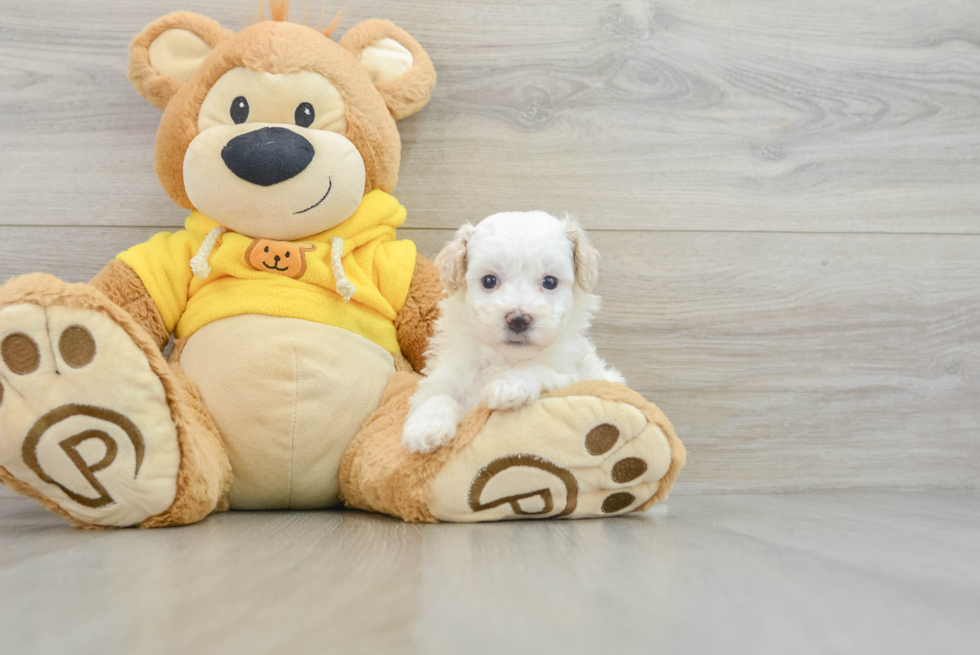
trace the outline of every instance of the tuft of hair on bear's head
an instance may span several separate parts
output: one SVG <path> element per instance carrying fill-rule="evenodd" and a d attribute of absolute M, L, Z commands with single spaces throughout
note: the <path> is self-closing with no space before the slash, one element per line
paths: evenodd
<path fill-rule="evenodd" d="M 269 21 L 284 22 L 289 21 L 290 5 L 290 0 L 268 0 L 270 15 Z M 337 12 L 325 28 L 321 27 L 325 17 L 325 4 L 321 9 L 321 15 L 314 28 L 325 36 L 330 37 L 340 25 L 343 14 L 343 8 Z M 257 22 L 265 21 L 265 0 L 259 0 L 258 7 Z M 310 14 L 308 5 L 304 0 L 304 16 L 303 25 L 309 26 Z"/>

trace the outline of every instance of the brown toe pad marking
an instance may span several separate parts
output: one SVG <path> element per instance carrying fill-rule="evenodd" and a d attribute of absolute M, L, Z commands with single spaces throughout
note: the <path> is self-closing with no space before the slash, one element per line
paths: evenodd
<path fill-rule="evenodd" d="M 12 372 L 19 375 L 24 375 L 34 372 L 40 364 L 40 351 L 33 339 L 22 333 L 15 333 L 7 336 L 0 345 L 0 356 Z"/>
<path fill-rule="evenodd" d="M 586 437 L 585 444 L 587 451 L 592 455 L 600 455 L 605 453 L 612 449 L 618 439 L 620 432 L 615 426 L 608 423 L 603 423 L 593 428 Z"/>
<path fill-rule="evenodd" d="M 74 325 L 64 330 L 59 341 L 59 349 L 63 358 L 68 365 L 76 369 L 84 367 L 94 359 L 96 352 L 96 343 L 90 332 L 82 326 Z"/>
<path fill-rule="evenodd" d="M 633 494 L 626 492 L 617 492 L 607 497 L 602 503 L 601 510 L 605 513 L 614 513 L 622 510 L 629 506 L 636 500 Z"/>
<path fill-rule="evenodd" d="M 648 467 L 647 463 L 642 459 L 635 457 L 629 457 L 619 461 L 612 467 L 611 476 L 614 482 L 619 483 L 625 483 L 634 480 L 642 475 L 647 471 Z"/>

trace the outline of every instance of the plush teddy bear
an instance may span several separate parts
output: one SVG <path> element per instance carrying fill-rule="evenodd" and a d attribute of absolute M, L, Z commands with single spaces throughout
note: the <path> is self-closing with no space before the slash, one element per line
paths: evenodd
<path fill-rule="evenodd" d="M 393 196 L 401 153 L 396 121 L 423 108 L 436 81 L 432 62 L 417 42 L 390 22 L 372 19 L 352 27 L 338 44 L 326 32 L 287 21 L 288 2 L 272 2 L 273 16 L 234 34 L 207 17 L 183 12 L 160 18 L 134 37 L 128 75 L 140 95 L 164 111 L 156 142 L 156 173 L 173 202 L 191 211 L 183 231 L 158 234 L 111 261 L 89 284 L 69 284 L 43 274 L 24 275 L 0 287 L 0 480 L 81 527 L 126 526 L 156 527 L 193 523 L 224 509 L 324 508 L 341 503 L 417 521 L 478 521 L 520 517 L 603 516 L 646 508 L 666 496 L 684 460 L 684 449 L 658 408 L 621 385 L 595 381 L 578 383 L 513 412 L 471 411 L 451 445 L 429 454 L 408 453 L 399 437 L 442 292 L 438 272 L 410 241 L 395 239 L 407 213 Z M 172 334 L 176 341 L 168 362 L 161 353 Z"/>

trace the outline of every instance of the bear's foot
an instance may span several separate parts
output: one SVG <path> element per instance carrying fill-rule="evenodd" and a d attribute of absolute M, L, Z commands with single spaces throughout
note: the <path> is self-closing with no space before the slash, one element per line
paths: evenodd
<path fill-rule="evenodd" d="M 34 275 L 16 280 L 0 290 L 0 480 L 82 527 L 139 525 L 152 517 L 166 516 L 178 494 L 178 477 L 181 461 L 177 427 L 172 412 L 182 391 L 169 367 L 143 330 L 124 312 L 88 285 L 69 285 L 49 276 Z"/>
<path fill-rule="evenodd" d="M 624 387 L 606 382 L 589 381 L 572 385 L 517 411 L 490 413 L 481 429 L 447 461 L 432 481 L 428 510 L 440 521 L 483 521 L 507 519 L 565 517 L 573 518 L 598 517 L 629 512 L 652 505 L 664 482 L 663 498 L 674 478 L 664 481 L 672 465 L 672 454 L 683 462 L 683 449 L 665 418 L 651 405 Z"/>
<path fill-rule="evenodd" d="M 666 418 L 656 407 L 622 385 L 601 381 L 578 382 L 514 412 L 490 411 L 480 407 L 469 414 L 460 425 L 456 437 L 448 446 L 429 454 L 412 454 L 400 447 L 399 430 L 405 416 L 404 406 L 414 387 L 414 380 L 397 379 L 379 411 L 352 445 L 341 472 L 344 495 L 352 506 L 395 514 L 409 520 L 466 522 L 532 518 L 576 518 L 608 516 L 645 509 L 666 497 L 685 459 L 684 449 Z"/>

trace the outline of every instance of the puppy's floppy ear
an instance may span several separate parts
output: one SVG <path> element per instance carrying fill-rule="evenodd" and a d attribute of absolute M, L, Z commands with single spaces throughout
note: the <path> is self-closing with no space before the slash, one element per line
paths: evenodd
<path fill-rule="evenodd" d="M 414 38 L 388 20 L 371 19 L 354 26 L 341 39 L 340 44 L 354 55 L 367 71 L 395 120 L 399 120 L 417 112 L 426 104 L 436 83 L 436 73 L 430 58 Z"/>
<path fill-rule="evenodd" d="M 178 12 L 163 17 L 151 23 L 132 40 L 127 75 L 136 90 L 154 106 L 164 109 L 183 84 L 189 81 L 204 60 L 218 44 L 232 35 L 230 31 L 222 28 L 217 21 L 191 12 Z"/>
<path fill-rule="evenodd" d="M 574 219 L 566 216 L 564 222 L 566 233 L 573 246 L 573 253 L 575 276 L 576 281 L 584 291 L 590 292 L 594 289 L 598 279 L 599 269 L 599 254 L 595 247 L 590 243 L 585 232 Z"/>
<path fill-rule="evenodd" d="M 445 246 L 435 259 L 435 264 L 440 273 L 441 281 L 448 295 L 452 295 L 464 287 L 467 267 L 466 258 L 468 242 L 476 228 L 471 224 L 466 222 L 456 233 L 452 241 Z"/>

